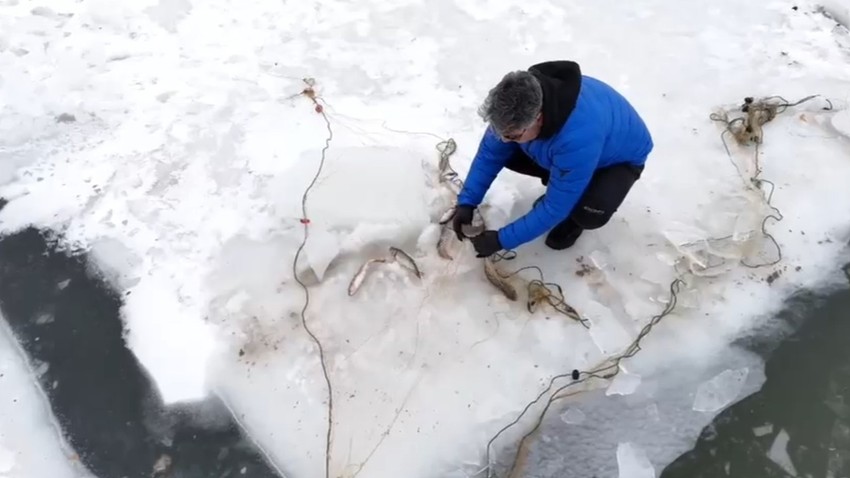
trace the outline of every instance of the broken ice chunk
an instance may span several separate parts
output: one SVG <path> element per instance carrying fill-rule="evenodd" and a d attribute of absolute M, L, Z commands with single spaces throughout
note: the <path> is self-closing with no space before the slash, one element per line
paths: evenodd
<path fill-rule="evenodd" d="M 769 423 L 768 424 L 761 426 L 753 428 L 753 432 L 756 437 L 761 437 L 769 434 L 773 432 L 773 425 Z"/>
<path fill-rule="evenodd" d="M 727 369 L 709 380 L 700 385 L 697 391 L 692 410 L 704 412 L 715 412 L 727 406 L 738 396 L 742 389 L 748 373 L 748 368 L 744 368 L 736 370 Z"/>
<path fill-rule="evenodd" d="M 618 395 L 629 395 L 634 393 L 641 383 L 641 376 L 636 374 L 631 374 L 621 369 L 619 373 L 614 378 L 606 391 L 606 396 L 617 394 Z"/>
<path fill-rule="evenodd" d="M 626 348 L 633 340 L 628 333 L 618 322 L 613 316 L 612 311 L 598 302 L 589 299 L 584 306 L 582 311 L 584 316 L 590 320 L 591 324 L 589 332 L 593 341 L 600 351 L 602 353 L 606 355 L 615 353 Z"/>
<path fill-rule="evenodd" d="M 564 413 L 560 415 L 562 421 L 567 424 L 580 424 L 585 420 L 586 416 L 582 411 L 574 408 L 568 408 Z"/>
<path fill-rule="evenodd" d="M 648 267 L 643 270 L 640 276 L 641 279 L 654 284 L 668 288 L 671 281 L 671 275 L 668 268 L 656 267 Z"/>
<path fill-rule="evenodd" d="M 619 443 L 616 453 L 619 471 L 619 478 L 655 478 L 655 471 L 645 452 L 641 448 L 634 444 L 629 442 Z"/>
<path fill-rule="evenodd" d="M 769 458 L 781 467 L 792 476 L 797 476 L 796 470 L 788 454 L 787 447 L 790 437 L 784 429 L 779 432 L 767 454 Z"/>

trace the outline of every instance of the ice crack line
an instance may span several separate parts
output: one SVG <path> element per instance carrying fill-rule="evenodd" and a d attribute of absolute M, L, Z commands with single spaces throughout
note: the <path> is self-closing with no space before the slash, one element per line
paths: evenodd
<path fill-rule="evenodd" d="M 302 223 L 304 232 L 303 239 L 296 252 L 292 267 L 293 275 L 304 292 L 305 300 L 300 315 L 302 324 L 305 330 L 317 346 L 323 375 L 326 383 L 328 395 L 327 426 L 325 457 L 325 477 L 330 478 L 330 453 L 332 437 L 333 391 L 324 355 L 324 349 L 321 342 L 310 329 L 307 323 L 307 313 L 310 302 L 309 288 L 298 278 L 297 267 L 298 261 L 308 239 L 310 222 L 306 210 L 308 195 L 318 179 L 322 171 L 333 134 L 330 122 L 321 104 L 318 103 L 314 89 L 314 81 L 310 79 L 303 79 L 307 86 L 301 93 L 312 101 L 315 106 L 315 111 L 321 114 L 326 124 L 328 135 L 321 153 L 320 162 L 313 178 L 303 193 L 301 203 L 302 215 L 300 221 Z"/>

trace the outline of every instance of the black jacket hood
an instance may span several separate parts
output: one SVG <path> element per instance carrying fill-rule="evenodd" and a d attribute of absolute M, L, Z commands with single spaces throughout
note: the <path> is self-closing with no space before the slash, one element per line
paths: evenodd
<path fill-rule="evenodd" d="M 543 92 L 543 105 L 542 109 L 543 123 L 538 137 L 543 139 L 551 137 L 561 129 L 575 108 L 581 85 L 582 74 L 578 62 L 562 60 L 545 62 L 533 65 L 528 70 L 540 81 Z"/>

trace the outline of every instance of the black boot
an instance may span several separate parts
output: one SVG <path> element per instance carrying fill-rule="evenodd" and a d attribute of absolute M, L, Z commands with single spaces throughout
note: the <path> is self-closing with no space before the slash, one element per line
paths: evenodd
<path fill-rule="evenodd" d="M 559 250 L 566 249 L 574 245 L 576 241 L 583 232 L 583 228 L 569 218 L 554 227 L 546 237 L 545 244 L 552 249 Z"/>

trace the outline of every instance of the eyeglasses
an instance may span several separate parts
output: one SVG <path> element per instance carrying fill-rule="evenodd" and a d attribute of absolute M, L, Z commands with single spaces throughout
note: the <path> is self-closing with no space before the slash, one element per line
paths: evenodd
<path fill-rule="evenodd" d="M 502 134 L 500 132 L 500 135 L 504 140 L 509 141 L 516 141 L 522 137 L 528 129 L 529 128 L 525 128 L 520 131 L 520 132 L 508 135 Z"/>

